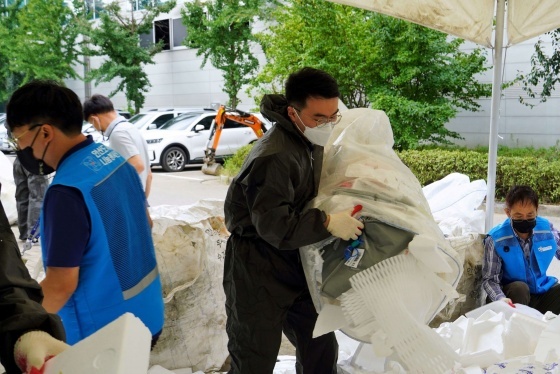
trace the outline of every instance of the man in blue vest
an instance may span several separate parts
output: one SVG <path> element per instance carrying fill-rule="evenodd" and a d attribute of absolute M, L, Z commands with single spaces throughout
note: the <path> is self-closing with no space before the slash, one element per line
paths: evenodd
<path fill-rule="evenodd" d="M 538 209 L 538 197 L 535 191 L 527 186 L 513 186 L 507 194 L 505 211 L 508 217 L 505 221 L 492 229 L 488 234 L 484 241 L 485 250 L 482 268 L 483 287 L 491 301 L 501 300 L 512 306 L 517 303 L 527 305 L 544 313 L 550 311 L 556 314 L 560 314 L 560 286 L 557 279 L 546 274 L 548 268 L 554 256 L 560 259 L 560 234 L 549 221 L 537 215 Z"/>
<path fill-rule="evenodd" d="M 72 90 L 50 81 L 33 81 L 16 90 L 7 104 L 7 123 L 10 128 L 20 161 L 29 172 L 44 175 L 56 170 L 56 174 L 45 195 L 41 216 L 41 240 L 46 277 L 41 283 L 44 295 L 43 306 L 49 313 L 56 313 L 61 317 L 67 336 L 67 343 L 73 344 L 85 338 L 126 312 L 134 313 L 149 328 L 155 342 L 163 326 L 163 305 L 161 284 L 145 204 L 145 195 L 137 172 L 121 155 L 81 133 L 83 115 L 80 100 Z"/>

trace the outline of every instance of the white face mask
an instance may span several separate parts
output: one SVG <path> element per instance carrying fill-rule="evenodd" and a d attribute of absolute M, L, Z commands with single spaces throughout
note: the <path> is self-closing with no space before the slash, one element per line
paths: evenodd
<path fill-rule="evenodd" d="M 305 125 L 299 116 L 296 110 L 295 114 L 303 126 L 304 130 L 303 134 L 311 143 L 322 146 L 324 147 L 327 143 L 330 136 L 334 128 L 335 123 L 330 122 L 322 124 L 320 127 L 318 126 L 311 128 Z M 296 126 L 299 131 L 299 128 L 296 124 Z"/>
<path fill-rule="evenodd" d="M 328 123 L 320 127 L 316 127 L 312 128 L 306 126 L 305 128 L 304 135 L 311 143 L 325 147 L 334 128 L 334 126 L 332 123 Z"/>

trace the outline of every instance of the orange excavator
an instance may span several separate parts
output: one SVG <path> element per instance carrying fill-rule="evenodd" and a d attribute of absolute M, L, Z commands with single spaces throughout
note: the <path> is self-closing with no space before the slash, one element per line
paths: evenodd
<path fill-rule="evenodd" d="M 219 108 L 216 116 L 212 123 L 210 130 L 210 134 L 205 151 L 205 155 L 203 162 L 202 173 L 210 175 L 219 175 L 222 167 L 216 160 L 216 152 L 219 142 L 226 120 L 231 120 L 249 127 L 253 130 L 257 137 L 257 138 L 261 138 L 266 130 L 261 121 L 255 115 L 236 109 L 228 108 L 222 105 Z"/>

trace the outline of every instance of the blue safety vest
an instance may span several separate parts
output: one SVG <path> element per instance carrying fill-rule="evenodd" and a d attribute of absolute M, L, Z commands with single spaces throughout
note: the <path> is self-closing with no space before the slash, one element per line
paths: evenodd
<path fill-rule="evenodd" d="M 58 313 L 62 320 L 67 336 L 68 343 L 73 344 L 87 337 L 126 312 L 131 312 L 141 320 L 150 330 L 153 335 L 161 331 L 164 320 L 164 312 L 161 283 L 156 262 L 156 257 L 144 203 L 145 198 L 141 183 L 136 170 L 122 157 L 116 152 L 98 143 L 93 143 L 69 155 L 60 165 L 51 185 L 62 185 L 77 188 L 82 194 L 91 219 L 91 234 L 80 265 L 78 285 L 72 296 Z M 50 233 L 41 226 L 42 240 L 46 241 Z M 46 258 L 46 249 L 43 245 L 43 257 Z"/>
<path fill-rule="evenodd" d="M 515 281 L 522 281 L 527 283 L 532 294 L 542 294 L 549 290 L 558 280 L 554 277 L 547 276 L 546 272 L 557 250 L 557 244 L 551 231 L 549 221 L 541 217 L 537 217 L 536 227 L 533 229 L 531 253 L 529 259 L 529 271 L 527 272 L 523 250 L 511 226 L 510 219 L 506 219 L 502 224 L 495 227 L 489 233 L 494 242 L 495 250 L 502 260 L 503 264 L 502 268 L 503 272 L 502 280 L 502 284 L 505 285 Z M 527 274 L 531 275 L 527 280 Z"/>

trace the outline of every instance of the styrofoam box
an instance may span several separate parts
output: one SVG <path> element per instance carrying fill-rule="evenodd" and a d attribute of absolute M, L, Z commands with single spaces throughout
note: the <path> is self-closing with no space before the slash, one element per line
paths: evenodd
<path fill-rule="evenodd" d="M 136 317 L 130 313 L 125 313 L 120 317 L 85 339 L 79 342 L 47 362 L 45 366 L 44 374 L 71 374 L 75 373 L 86 374 L 140 374 L 147 373 L 149 364 L 151 337 L 149 329 Z"/>

